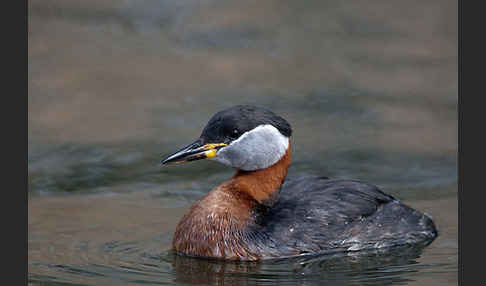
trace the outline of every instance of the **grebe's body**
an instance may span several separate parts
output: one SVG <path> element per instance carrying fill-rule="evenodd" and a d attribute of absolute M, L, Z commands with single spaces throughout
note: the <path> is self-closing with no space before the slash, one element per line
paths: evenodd
<path fill-rule="evenodd" d="M 239 260 L 255 260 L 340 251 L 352 251 L 412 244 L 430 243 L 438 234 L 433 222 L 429 217 L 405 205 L 372 185 L 353 180 L 332 179 L 311 176 L 285 181 L 290 161 L 290 125 L 282 118 L 265 109 L 251 106 L 237 106 L 218 113 L 211 119 L 198 140 L 162 162 L 167 163 L 178 163 L 206 158 L 210 158 L 231 166 L 237 169 L 236 174 L 230 179 L 214 189 L 194 204 L 178 225 L 173 240 L 173 247 L 176 253 L 192 256 Z"/>

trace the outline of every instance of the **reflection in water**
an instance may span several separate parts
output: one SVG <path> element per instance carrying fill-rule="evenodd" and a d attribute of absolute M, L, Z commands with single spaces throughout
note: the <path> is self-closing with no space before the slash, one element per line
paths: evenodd
<path fill-rule="evenodd" d="M 33 283 L 44 281 L 43 285 L 61 285 L 67 281 L 81 285 L 105 285 L 109 284 L 118 285 L 154 284 L 207 285 L 324 285 L 399 285 L 413 281 L 416 274 L 438 266 L 432 264 L 424 265 L 419 264 L 418 259 L 422 255 L 423 247 L 415 246 L 368 252 L 344 253 L 316 256 L 301 257 L 260 262 L 232 262 L 217 260 L 211 260 L 174 255 L 171 251 L 160 254 L 151 254 L 138 250 L 130 249 L 137 254 L 132 259 L 113 260 L 105 264 L 62 264 L 36 265 L 39 272 L 45 274 L 30 274 L 29 279 Z M 46 273 L 62 273 L 62 279 Z M 128 251 L 120 244 L 118 251 Z"/>
<path fill-rule="evenodd" d="M 421 254 L 424 247 L 404 247 L 394 249 L 368 252 L 342 253 L 330 255 L 302 257 L 289 259 L 284 259 L 261 263 L 251 262 L 226 262 L 215 260 L 209 260 L 174 255 L 174 270 L 176 274 L 176 281 L 186 285 L 263 285 L 268 284 L 293 285 L 302 283 L 306 285 L 399 285 L 410 280 L 410 274 L 419 271 L 420 267 L 417 267 L 417 259 Z"/>

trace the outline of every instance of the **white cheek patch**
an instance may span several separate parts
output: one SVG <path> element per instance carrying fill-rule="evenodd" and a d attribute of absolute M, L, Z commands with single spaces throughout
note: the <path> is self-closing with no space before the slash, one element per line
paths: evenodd
<path fill-rule="evenodd" d="M 211 159 L 236 168 L 247 171 L 260 169 L 264 169 L 276 163 L 283 157 L 287 150 L 289 145 L 289 138 L 283 135 L 272 125 L 261 125 L 245 133 L 229 145 L 218 150 L 216 157 L 211 158 Z"/>

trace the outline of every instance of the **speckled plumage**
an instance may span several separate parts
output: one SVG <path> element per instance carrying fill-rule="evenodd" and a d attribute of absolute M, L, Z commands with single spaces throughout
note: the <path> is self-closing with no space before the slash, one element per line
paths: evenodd
<path fill-rule="evenodd" d="M 264 215 L 259 223 L 252 226 L 255 232 L 262 232 L 275 246 L 276 254 L 271 251 L 269 256 L 285 256 L 312 253 L 323 253 L 331 251 L 348 251 L 388 247 L 409 244 L 426 243 L 437 236 L 437 231 L 433 222 L 428 216 L 411 208 L 379 190 L 376 186 L 353 180 L 331 179 L 320 177 L 303 177 L 287 182 L 283 185 L 279 201 Z M 266 242 L 260 242 L 264 245 L 272 245 Z M 268 256 L 263 253 L 264 258 Z"/>

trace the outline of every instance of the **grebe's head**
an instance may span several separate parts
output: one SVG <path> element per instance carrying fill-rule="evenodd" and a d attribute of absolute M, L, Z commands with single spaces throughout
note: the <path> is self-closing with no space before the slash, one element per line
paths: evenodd
<path fill-rule="evenodd" d="M 208 158 L 238 169 L 247 171 L 267 168 L 280 160 L 288 149 L 291 132 L 290 124 L 283 118 L 264 108 L 247 105 L 238 105 L 216 113 L 208 122 L 201 135 L 196 141 L 172 155 L 163 160 L 162 164 L 173 164 Z"/>

